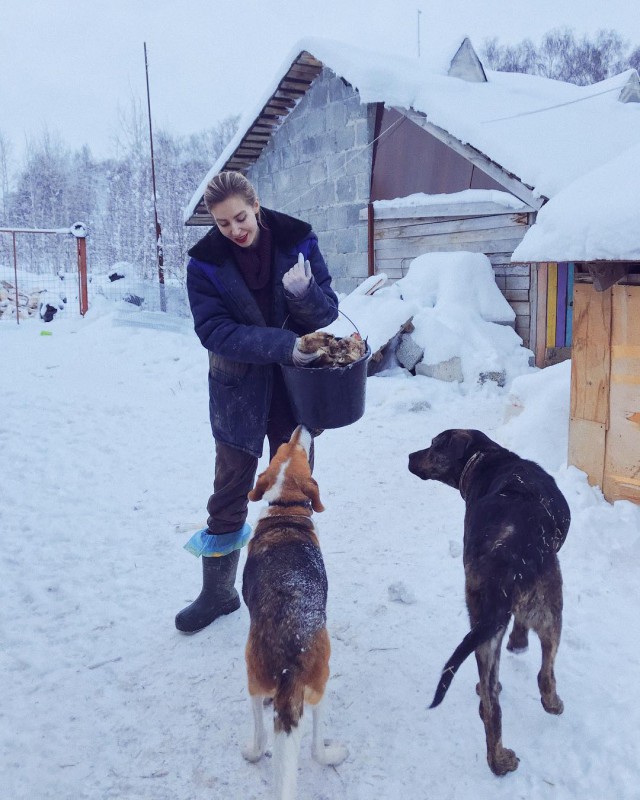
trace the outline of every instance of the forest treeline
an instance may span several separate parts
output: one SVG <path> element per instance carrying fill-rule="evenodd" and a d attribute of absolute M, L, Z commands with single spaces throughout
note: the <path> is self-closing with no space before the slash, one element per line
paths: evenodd
<path fill-rule="evenodd" d="M 614 30 L 600 30 L 591 38 L 587 36 L 577 37 L 570 28 L 557 28 L 546 33 L 537 45 L 528 38 L 516 44 L 500 44 L 497 38 L 485 40 L 481 55 L 485 67 L 499 71 L 527 73 L 582 85 L 596 83 L 630 68 L 640 71 L 640 46 L 631 46 Z"/>
<path fill-rule="evenodd" d="M 115 263 L 126 262 L 132 264 L 139 278 L 149 278 L 157 273 L 157 260 L 148 121 L 139 104 L 134 103 L 120 122 L 114 157 L 95 160 L 88 145 L 74 151 L 67 147 L 59 135 L 46 131 L 38 138 L 27 143 L 22 165 L 18 167 L 11 160 L 12 144 L 0 133 L 0 228 L 65 228 L 77 221 L 84 223 L 88 232 L 87 251 L 90 272 L 107 272 Z M 158 218 L 161 224 L 166 278 L 183 279 L 188 248 L 202 235 L 204 230 L 184 227 L 183 212 L 192 195 L 237 129 L 238 116 L 229 116 L 220 123 L 198 134 L 178 136 L 164 130 L 154 130 L 153 139 Z M 45 272 L 69 269 L 69 243 L 62 237 L 21 235 L 16 236 L 20 249 L 18 261 L 21 268 Z M 0 265 L 11 265 L 13 258 L 11 236 L 0 234 Z"/>
<path fill-rule="evenodd" d="M 35 228 L 64 228 L 79 220 L 87 226 L 90 271 L 106 271 L 119 261 L 132 264 L 139 278 L 153 277 L 157 268 L 148 124 L 140 102 L 134 102 L 120 121 L 114 156 L 103 160 L 94 159 L 88 146 L 72 151 L 56 133 L 47 131 L 28 143 L 20 164 L 14 162 L 12 144 L 0 130 L 0 227 Z M 154 144 L 158 215 L 162 227 L 165 274 L 183 281 L 187 250 L 202 233 L 202 229 L 184 227 L 183 212 L 192 195 L 236 131 L 240 117 L 230 116 L 206 131 L 188 136 L 177 136 L 165 130 L 154 131 Z M 640 47 L 632 47 L 614 30 L 601 30 L 592 37 L 578 37 L 571 29 L 550 30 L 537 44 L 528 39 L 515 44 L 501 44 L 497 38 L 486 40 L 479 52 L 486 68 L 503 71 L 529 73 L 583 85 L 598 82 L 631 67 L 640 70 Z M 23 268 L 46 271 L 69 267 L 69 246 L 46 237 L 21 237 L 20 242 L 20 261 Z M 11 237 L 4 234 L 0 236 L 0 267 L 12 262 Z"/>

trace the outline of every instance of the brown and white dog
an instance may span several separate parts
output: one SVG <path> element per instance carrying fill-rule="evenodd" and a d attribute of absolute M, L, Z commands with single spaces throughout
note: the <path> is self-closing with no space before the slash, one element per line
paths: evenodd
<path fill-rule="evenodd" d="M 345 747 L 336 743 L 326 745 L 321 735 L 320 707 L 329 675 L 330 642 L 326 627 L 327 579 L 312 513 L 324 510 L 309 464 L 310 433 L 299 425 L 288 443 L 282 444 L 266 470 L 260 474 L 248 498 L 253 501 L 264 499 L 269 503 L 262 513 L 250 541 L 243 576 L 243 597 L 250 613 L 250 627 L 246 650 L 248 688 L 252 703 L 254 726 L 253 742 L 242 751 L 247 761 L 256 762 L 264 755 L 267 737 L 263 719 L 264 701 L 272 697 L 274 713 L 274 764 L 276 776 L 276 797 L 280 800 L 294 800 L 301 735 L 300 723 L 305 702 L 313 706 L 312 756 L 323 765 L 338 765 L 349 755 Z"/>

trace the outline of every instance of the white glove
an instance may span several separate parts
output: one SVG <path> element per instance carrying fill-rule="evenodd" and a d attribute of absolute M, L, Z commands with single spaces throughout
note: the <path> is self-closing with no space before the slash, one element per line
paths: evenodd
<path fill-rule="evenodd" d="M 310 364 L 320 356 L 322 355 L 322 350 L 317 350 L 311 353 L 302 352 L 300 349 L 300 338 L 297 338 L 292 353 L 292 358 L 294 366 L 300 367 L 304 367 Z"/>
<path fill-rule="evenodd" d="M 282 281 L 284 289 L 291 295 L 298 298 L 304 296 L 310 286 L 312 274 L 311 269 L 310 262 L 305 260 L 303 254 L 299 252 L 298 261 L 283 277 Z"/>

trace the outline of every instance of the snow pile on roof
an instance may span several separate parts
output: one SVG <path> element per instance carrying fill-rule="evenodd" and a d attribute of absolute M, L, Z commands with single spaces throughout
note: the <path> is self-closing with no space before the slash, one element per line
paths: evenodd
<path fill-rule="evenodd" d="M 638 199 L 638 187 L 640 183 L 640 145 L 636 145 L 609 162 L 575 181 L 552 198 L 538 213 L 535 225 L 529 230 L 513 254 L 512 261 L 593 261 L 601 259 L 614 260 L 640 260 L 640 203 Z"/>
<path fill-rule="evenodd" d="M 391 286 L 382 288 L 370 296 L 353 293 L 340 301 L 340 309 L 351 319 L 374 353 L 398 333 L 402 325 L 411 320 L 413 324 L 412 340 L 423 352 L 422 363 L 434 365 L 458 358 L 464 382 L 475 385 L 482 373 L 504 373 L 506 381 L 529 371 L 530 351 L 522 346 L 522 341 L 510 325 L 515 319 L 515 314 L 496 285 L 491 264 L 485 254 L 458 252 L 425 254 L 413 260 L 406 276 Z M 327 328 L 336 335 L 343 336 L 353 332 L 353 326 L 342 317 Z"/>
<path fill-rule="evenodd" d="M 459 192 L 436 194 L 416 193 L 403 197 L 385 200 L 375 200 L 372 205 L 377 209 L 386 208 L 417 207 L 432 205 L 451 204 L 491 203 L 515 210 L 522 210 L 528 208 L 524 203 L 510 193 L 491 189 L 467 189 Z"/>
<path fill-rule="evenodd" d="M 237 133 L 208 173 L 185 212 L 185 218 L 189 217 L 202 196 L 207 182 L 228 160 L 299 54 L 305 50 L 357 89 L 362 103 L 383 103 L 388 107 L 412 108 L 428 115 L 428 121 L 445 130 L 463 143 L 468 143 L 532 188 L 536 197 L 551 197 L 582 174 L 595 168 L 636 144 L 640 137 L 640 104 L 618 102 L 619 93 L 636 72 L 629 70 L 595 85 L 581 86 L 532 75 L 487 71 L 487 83 L 469 82 L 443 74 L 441 53 L 419 59 L 364 50 L 347 44 L 321 38 L 303 38 L 294 46 L 271 81 L 267 81 L 262 93 L 241 119 Z"/>

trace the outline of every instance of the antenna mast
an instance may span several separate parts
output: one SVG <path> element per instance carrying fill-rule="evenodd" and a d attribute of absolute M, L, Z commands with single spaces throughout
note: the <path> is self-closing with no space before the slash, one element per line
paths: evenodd
<path fill-rule="evenodd" d="M 150 145 L 154 216 L 156 239 L 156 248 L 158 271 L 158 276 L 160 295 L 160 305 L 161 311 L 166 312 L 167 308 L 164 275 L 164 268 L 161 226 L 158 219 L 155 169 L 152 126 L 150 99 L 148 66 L 146 41 L 144 47 L 147 99 Z"/>

